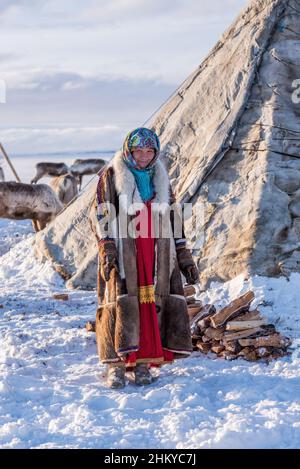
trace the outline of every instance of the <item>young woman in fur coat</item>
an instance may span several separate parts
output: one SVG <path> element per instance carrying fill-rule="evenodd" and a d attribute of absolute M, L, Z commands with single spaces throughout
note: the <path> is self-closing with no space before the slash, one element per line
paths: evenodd
<path fill-rule="evenodd" d="M 145 128 L 138 128 L 127 135 L 123 147 L 103 169 L 99 175 L 96 199 L 97 217 L 97 235 L 99 250 L 98 286 L 98 297 L 99 303 L 96 316 L 96 333 L 100 362 L 108 364 L 107 383 L 109 387 L 118 388 L 125 386 L 125 372 L 129 369 L 133 371 L 135 382 L 138 386 L 152 383 L 151 367 L 173 362 L 174 359 L 188 357 L 192 350 L 191 336 L 186 302 L 184 295 L 181 271 L 189 284 L 199 283 L 199 274 L 191 255 L 186 246 L 181 217 L 177 208 L 173 210 L 175 202 L 171 189 L 167 171 L 160 159 L 160 143 L 158 137 L 152 130 Z M 178 235 L 178 219 L 180 223 L 180 234 Z"/>

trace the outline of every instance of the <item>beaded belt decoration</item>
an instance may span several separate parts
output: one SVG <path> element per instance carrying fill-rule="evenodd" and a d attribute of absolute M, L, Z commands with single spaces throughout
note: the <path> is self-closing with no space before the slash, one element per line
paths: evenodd
<path fill-rule="evenodd" d="M 154 285 L 148 285 L 146 286 L 140 286 L 139 289 L 139 302 L 142 303 L 148 303 L 155 302 L 155 294 Z"/>

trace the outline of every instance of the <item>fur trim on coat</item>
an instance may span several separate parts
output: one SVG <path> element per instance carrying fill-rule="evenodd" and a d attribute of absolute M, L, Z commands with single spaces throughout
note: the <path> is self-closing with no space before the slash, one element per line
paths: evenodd
<path fill-rule="evenodd" d="M 103 259 L 99 258 L 98 281 L 98 307 L 96 317 L 96 332 L 97 342 L 100 359 L 103 363 L 118 362 L 131 351 L 137 350 L 139 346 L 139 308 L 135 240 L 129 236 L 123 238 L 119 236 L 119 223 L 121 210 L 126 213 L 128 224 L 134 220 L 135 212 L 144 206 L 136 185 L 134 177 L 123 161 L 121 152 L 117 152 L 112 160 L 103 170 L 99 176 L 98 192 L 101 196 L 101 200 L 116 206 L 117 220 L 114 226 L 113 239 L 118 249 L 118 255 L 119 273 L 113 271 L 108 282 L 102 277 L 100 266 Z M 192 348 L 191 335 L 186 301 L 184 295 L 182 279 L 178 264 L 174 240 L 171 227 L 171 237 L 163 237 L 160 231 L 156 238 L 155 269 L 154 283 L 155 299 L 161 338 L 163 347 L 174 352 L 174 358 L 182 358 L 190 355 Z M 153 179 L 155 198 L 152 204 L 153 215 L 156 210 L 159 222 L 164 218 L 171 225 L 169 211 L 172 198 L 169 177 L 163 163 L 158 160 L 156 164 Z M 102 217 L 98 215 L 98 225 L 94 230 L 100 243 L 102 230 L 101 223 Z M 139 207 L 132 204 L 140 204 Z"/>

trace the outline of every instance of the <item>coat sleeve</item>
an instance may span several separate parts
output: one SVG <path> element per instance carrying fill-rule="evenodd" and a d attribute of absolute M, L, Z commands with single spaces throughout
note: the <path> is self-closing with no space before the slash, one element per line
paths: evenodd
<path fill-rule="evenodd" d="M 113 230 L 113 226 L 116 221 L 115 207 L 114 207 L 111 195 L 111 177 L 110 168 L 105 168 L 100 172 L 97 186 L 95 202 L 96 204 L 96 236 L 99 246 L 107 242 L 114 242 Z"/>
<path fill-rule="evenodd" d="M 181 210 L 176 203 L 176 199 L 173 191 L 170 185 L 170 204 L 171 208 L 170 215 L 172 229 L 176 250 L 180 248 L 186 248 L 186 239 L 184 227 L 184 222 Z"/>
<path fill-rule="evenodd" d="M 184 221 L 181 210 L 176 203 L 175 195 L 170 187 L 170 203 L 171 207 L 175 207 L 173 211 L 171 208 L 170 213 L 171 223 L 174 239 L 175 245 L 178 264 L 181 271 L 185 276 L 187 268 L 192 267 L 197 271 L 197 268 L 190 251 L 185 244 L 187 244 L 186 239 L 184 228 Z M 177 234 L 178 228 L 180 228 Z"/>

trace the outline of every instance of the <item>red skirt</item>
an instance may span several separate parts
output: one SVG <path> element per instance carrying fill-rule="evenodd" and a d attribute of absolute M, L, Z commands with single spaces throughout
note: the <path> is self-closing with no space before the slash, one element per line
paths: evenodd
<path fill-rule="evenodd" d="M 135 241 L 136 245 L 137 267 L 139 294 L 140 332 L 139 350 L 129 353 L 126 361 L 126 367 L 132 367 L 139 363 L 145 362 L 150 364 L 150 366 L 159 366 L 164 363 L 169 363 L 173 361 L 173 352 L 165 349 L 162 346 L 154 294 L 154 273 L 155 251 L 155 239 L 153 231 L 152 221 L 151 200 L 145 203 L 145 207 L 142 211 L 137 212 L 138 218 L 138 222 L 136 228 L 137 232 L 142 227 L 141 234 L 137 233 Z"/>

